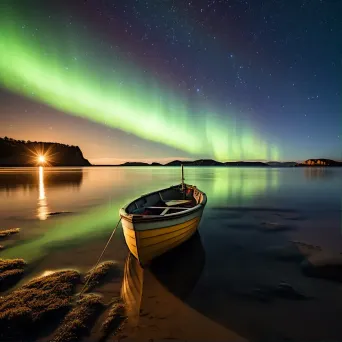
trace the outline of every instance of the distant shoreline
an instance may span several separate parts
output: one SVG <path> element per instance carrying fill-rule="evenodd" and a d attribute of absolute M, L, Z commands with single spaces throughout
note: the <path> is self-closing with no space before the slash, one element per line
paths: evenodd
<path fill-rule="evenodd" d="M 342 167 L 342 162 L 340 162 L 328 159 L 308 159 L 302 163 L 292 162 L 277 162 L 273 161 L 267 162 L 240 161 L 234 162 L 220 162 L 210 159 L 199 159 L 201 160 L 189 161 L 184 161 L 176 160 L 163 165 L 159 163 L 150 163 L 152 164 L 141 162 L 127 162 L 122 164 L 104 165 L 92 165 L 98 167 L 153 167 L 157 166 L 168 167 L 180 167 L 182 164 L 186 167 L 271 167 L 275 168 L 284 167 Z"/>
<path fill-rule="evenodd" d="M 315 159 L 309 159 L 301 163 L 292 161 L 286 162 L 270 161 L 266 162 L 254 161 L 235 161 L 221 162 L 211 159 L 200 159 L 191 161 L 185 160 L 174 160 L 168 163 L 164 164 L 156 162 L 149 163 L 143 162 L 127 162 L 120 164 L 92 165 L 84 156 L 80 148 L 76 146 L 50 142 L 34 142 L 14 139 L 6 137 L 0 138 L 0 167 L 34 167 L 38 166 L 55 167 L 179 167 L 182 165 L 186 167 L 271 167 L 275 168 L 284 167 L 335 167 L 342 166 L 342 161 L 337 161 L 323 158 Z M 39 158 L 43 158 L 43 164 L 39 162 Z"/>
<path fill-rule="evenodd" d="M 321 166 L 317 165 L 313 166 L 306 165 L 290 166 L 284 166 L 278 165 L 280 166 L 270 165 L 260 166 L 238 165 L 234 165 L 230 166 L 224 165 L 200 165 L 202 166 L 196 165 L 184 165 L 187 167 L 207 167 L 238 168 L 244 167 L 251 168 L 265 168 L 263 167 L 270 168 L 294 168 L 298 167 L 303 168 L 312 168 L 333 167 L 342 167 L 342 165 L 328 166 Z M 160 166 L 152 165 L 125 165 L 120 164 L 116 165 L 92 165 L 89 167 L 177 167 L 179 166 L 169 165 L 158 165 Z"/>

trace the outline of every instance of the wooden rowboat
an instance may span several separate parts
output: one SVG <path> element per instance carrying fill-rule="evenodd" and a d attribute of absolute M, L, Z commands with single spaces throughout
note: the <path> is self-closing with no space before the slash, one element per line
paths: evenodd
<path fill-rule="evenodd" d="M 174 248 L 190 238 L 197 230 L 207 199 L 206 195 L 195 186 L 184 183 L 183 168 L 182 169 L 182 183 L 178 185 L 146 194 L 135 200 L 120 210 L 124 235 L 128 247 L 132 254 L 135 256 L 142 266 L 149 264 L 152 259 Z"/>

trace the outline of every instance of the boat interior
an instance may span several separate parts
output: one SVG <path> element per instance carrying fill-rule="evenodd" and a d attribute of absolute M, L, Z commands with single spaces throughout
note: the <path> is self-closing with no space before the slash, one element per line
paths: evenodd
<path fill-rule="evenodd" d="M 130 204 L 126 209 L 127 214 L 154 216 L 156 215 L 163 216 L 173 214 L 187 210 L 194 207 L 203 201 L 203 195 L 196 187 L 189 185 L 184 185 L 184 191 L 181 185 L 177 185 L 160 191 L 151 193 L 141 197 Z"/>

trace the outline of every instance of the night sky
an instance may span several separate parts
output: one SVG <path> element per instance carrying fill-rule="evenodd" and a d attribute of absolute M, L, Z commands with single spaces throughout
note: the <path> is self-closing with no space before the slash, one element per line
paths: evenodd
<path fill-rule="evenodd" d="M 124 161 L 167 161 L 175 159 L 213 158 L 219 160 L 301 160 L 311 158 L 323 158 L 342 159 L 341 87 L 342 69 L 342 1 L 324 0 L 275 0 L 271 1 L 203 0 L 116 0 L 0 0 L 0 135 L 19 139 L 53 141 L 81 146 L 85 156 L 93 163 L 106 164 Z"/>

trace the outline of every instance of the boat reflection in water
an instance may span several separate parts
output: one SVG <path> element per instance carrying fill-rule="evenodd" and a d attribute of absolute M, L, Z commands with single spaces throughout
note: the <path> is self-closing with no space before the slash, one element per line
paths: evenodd
<path fill-rule="evenodd" d="M 147 311 L 152 315 L 167 316 L 168 313 L 163 311 L 163 304 L 167 304 L 168 309 L 170 309 L 170 301 L 175 297 L 181 300 L 185 300 L 191 293 L 195 287 L 201 275 L 205 262 L 205 253 L 198 231 L 192 238 L 176 248 L 153 260 L 149 268 L 142 268 L 136 258 L 130 253 L 126 260 L 121 294 L 126 306 L 126 310 L 128 317 L 128 323 L 133 327 L 139 325 L 139 318 L 146 316 Z"/>

